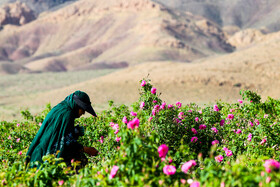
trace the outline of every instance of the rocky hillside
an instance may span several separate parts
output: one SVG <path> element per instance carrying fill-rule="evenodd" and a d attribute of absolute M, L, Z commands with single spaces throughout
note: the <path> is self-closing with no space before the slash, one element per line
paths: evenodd
<path fill-rule="evenodd" d="M 0 7 L 0 26 L 3 27 L 3 26 L 8 24 L 15 25 L 23 25 L 32 21 L 36 19 L 35 13 L 24 3 L 18 2 L 14 3 L 11 3 L 3 5 L 5 6 Z"/>
<path fill-rule="evenodd" d="M 160 2 L 170 7 L 175 8 L 182 11 L 187 11 L 204 16 L 213 21 L 221 26 L 229 26 L 233 25 L 243 29 L 246 28 L 256 28 L 261 29 L 265 28 L 268 32 L 276 31 L 280 30 L 280 0 L 171 0 L 155 0 L 156 2 Z"/>
<path fill-rule="evenodd" d="M 279 87 L 280 83 L 280 65 L 279 61 L 280 57 L 280 32 L 267 35 L 265 40 L 259 41 L 253 45 L 247 47 L 246 49 L 238 50 L 232 53 L 198 60 L 192 63 L 157 62 L 145 63 L 123 69 L 104 76 L 77 84 L 57 89 L 50 90 L 46 92 L 30 96 L 28 100 L 26 97 L 20 97 L 16 99 L 8 96 L 2 101 L 13 103 L 18 106 L 26 106 L 30 107 L 39 106 L 44 106 L 44 104 L 50 102 L 54 105 L 64 99 L 66 95 L 73 92 L 78 89 L 87 92 L 93 100 L 94 106 L 100 106 L 108 101 L 113 99 L 116 103 L 125 104 L 130 104 L 139 98 L 139 94 L 140 80 L 148 75 L 157 89 L 157 93 L 162 93 L 161 97 L 165 102 L 174 104 L 178 101 L 185 103 L 197 103 L 202 105 L 217 102 L 220 98 L 222 101 L 235 102 L 239 99 L 242 99 L 239 93 L 241 89 L 249 89 L 262 95 L 263 100 L 266 100 L 268 96 L 279 99 L 280 91 Z"/>
<path fill-rule="evenodd" d="M 227 42 L 227 37 L 221 28 L 214 23 L 204 18 L 187 13 L 179 13 L 149 0 L 133 0 L 129 1 L 115 0 L 97 1 L 99 0 L 80 0 L 56 11 L 45 13 L 34 21 L 21 27 L 5 26 L 0 33 L 0 67 L 0 71 L 8 73 L 8 69 L 16 64 L 22 68 L 17 68 L 18 72 L 71 71 L 86 69 L 121 68 L 144 62 L 159 61 L 175 61 L 188 62 L 218 53 L 226 53 L 234 51 L 234 47 Z"/>
<path fill-rule="evenodd" d="M 75 0 L 1 0 L 0 2 L 0 6 L 2 6 L 9 3 L 21 2 L 26 4 L 29 7 L 37 14 L 38 14 L 44 11 L 49 10 L 58 6 L 65 3 L 77 1 Z"/>

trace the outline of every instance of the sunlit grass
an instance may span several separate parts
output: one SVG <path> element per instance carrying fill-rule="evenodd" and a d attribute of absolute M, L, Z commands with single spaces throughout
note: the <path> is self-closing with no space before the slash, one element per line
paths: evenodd
<path fill-rule="evenodd" d="M 96 78 L 110 73 L 116 70 L 112 69 L 107 69 L 103 70 L 80 71 L 76 72 L 52 72 L 33 74 L 28 74 L 6 75 L 1 75 L 0 84 L 1 91 L 0 94 L 0 102 L 2 97 L 6 97 L 26 95 L 32 93 L 36 93 L 50 90 L 63 87 L 82 82 L 88 80 Z"/>
<path fill-rule="evenodd" d="M 88 71 L 66 72 L 51 72 L 32 74 L 27 74 L 5 75 L 1 75 L 0 82 L 0 120 L 5 120 L 9 121 L 21 119 L 20 111 L 23 109 L 8 103 L 14 98 L 22 96 L 26 97 L 32 94 L 40 93 L 60 88 L 66 87 L 71 85 L 76 84 L 99 77 L 111 73 L 116 70 L 112 69 L 107 69 L 103 70 L 92 70 Z M 31 111 L 41 111 L 40 109 L 32 107 Z M 103 108 L 103 106 L 97 106 L 99 107 Z M 42 109 L 45 106 L 41 106 Z"/>

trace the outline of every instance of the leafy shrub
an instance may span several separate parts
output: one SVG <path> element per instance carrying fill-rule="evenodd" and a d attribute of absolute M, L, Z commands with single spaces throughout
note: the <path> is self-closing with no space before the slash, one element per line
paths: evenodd
<path fill-rule="evenodd" d="M 51 109 L 50 103 L 41 114 L 34 116 L 27 110 L 22 112 L 25 121 L 17 122 L 0 122 L 1 145 L 0 152 L 0 175 L 1 185 L 14 186 L 108 186 L 178 186 L 199 184 L 203 186 L 279 186 L 280 175 L 279 170 L 280 165 L 279 161 L 280 101 L 269 97 L 266 101 L 262 101 L 258 94 L 249 90 L 241 91 L 242 100 L 232 104 L 219 101 L 213 106 L 199 106 L 192 102 L 184 106 L 179 102 L 172 104 L 168 104 L 161 100 L 158 92 L 147 79 L 142 79 L 141 83 L 139 100 L 134 103 L 129 107 L 125 105 L 116 106 L 113 101 L 109 101 L 109 109 L 100 113 L 97 118 L 90 117 L 76 119 L 75 124 L 85 126 L 85 135 L 79 139 L 80 143 L 86 146 L 92 146 L 98 149 L 100 153 L 97 157 L 89 157 L 89 164 L 77 173 L 62 162 L 53 155 L 47 155 L 40 169 L 27 169 L 24 162 L 24 157 L 30 144 L 37 132 L 44 118 Z M 72 165 L 75 169 L 80 163 L 73 161 Z M 165 147 L 162 153 L 160 147 Z"/>

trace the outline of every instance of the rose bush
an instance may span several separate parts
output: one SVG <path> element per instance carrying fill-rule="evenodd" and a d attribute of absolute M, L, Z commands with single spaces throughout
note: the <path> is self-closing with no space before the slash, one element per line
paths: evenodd
<path fill-rule="evenodd" d="M 77 173 L 69 168 L 59 159 L 52 155 L 44 156 L 44 162 L 39 170 L 26 168 L 24 160 L 28 147 L 36 134 L 43 119 L 51 108 L 49 104 L 41 114 L 34 116 L 27 110 L 21 112 L 25 120 L 12 122 L 0 121 L 1 146 L 0 151 L 0 186 L 134 186 L 279 186 L 280 179 L 279 164 L 280 101 L 272 98 L 262 101 L 260 96 L 254 92 L 246 90 L 241 92 L 241 98 L 234 103 L 226 103 L 219 101 L 208 106 L 199 106 L 193 103 L 185 105 L 179 102 L 172 105 L 161 100 L 159 90 L 151 84 L 150 80 L 144 79 L 139 82 L 140 90 L 140 99 L 129 107 L 125 105 L 116 105 L 110 100 L 108 109 L 100 113 L 97 118 L 78 118 L 75 123 L 85 128 L 85 135 L 78 140 L 85 146 L 92 146 L 98 149 L 100 153 L 97 157 L 90 157 L 88 165 Z M 73 169 L 80 163 L 72 162 Z"/>

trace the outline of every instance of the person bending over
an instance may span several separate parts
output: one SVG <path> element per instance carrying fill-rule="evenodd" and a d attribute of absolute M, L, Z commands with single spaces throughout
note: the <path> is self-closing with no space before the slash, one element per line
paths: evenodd
<path fill-rule="evenodd" d="M 91 105 L 90 99 L 88 95 L 84 92 L 78 90 L 68 96 L 61 102 L 54 107 L 48 114 L 44 120 L 40 128 L 32 142 L 30 146 L 26 155 L 26 164 L 30 163 L 30 167 L 40 167 L 34 164 L 35 161 L 43 162 L 42 157 L 49 154 L 55 154 L 57 158 L 63 158 L 64 162 L 66 162 L 67 166 L 71 166 L 71 160 L 80 161 L 80 167 L 84 167 L 88 162 L 87 158 L 84 153 L 86 153 L 90 156 L 95 156 L 99 153 L 95 148 L 91 147 L 86 147 L 77 142 L 78 137 L 84 135 L 84 128 L 81 126 L 74 126 L 75 118 L 78 118 L 86 112 L 86 111 L 96 117 L 97 116 Z"/>

